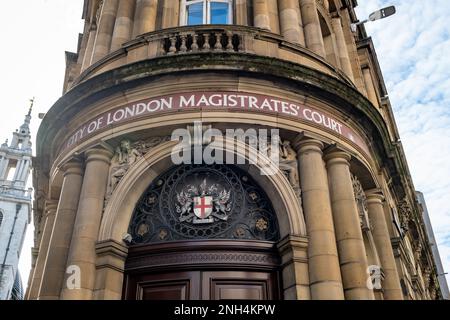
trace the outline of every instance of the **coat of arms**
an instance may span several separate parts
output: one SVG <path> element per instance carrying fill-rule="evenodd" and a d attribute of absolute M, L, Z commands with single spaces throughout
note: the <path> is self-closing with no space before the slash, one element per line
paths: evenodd
<path fill-rule="evenodd" d="M 182 191 L 177 194 L 176 211 L 180 214 L 179 218 L 180 222 L 190 222 L 194 224 L 199 224 L 212 223 L 218 221 L 227 221 L 231 210 L 230 201 L 230 195 L 231 191 L 224 190 L 220 190 L 216 183 L 209 186 L 205 178 L 202 183 L 197 187 L 193 185 L 186 186 Z"/>

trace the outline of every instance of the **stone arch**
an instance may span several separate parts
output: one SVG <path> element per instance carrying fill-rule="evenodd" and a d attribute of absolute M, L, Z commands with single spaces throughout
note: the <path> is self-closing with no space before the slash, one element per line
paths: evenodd
<path fill-rule="evenodd" d="M 150 151 L 131 168 L 119 183 L 105 209 L 98 238 L 99 242 L 110 240 L 121 243 L 123 236 L 127 231 L 136 203 L 154 179 L 171 167 L 170 155 L 176 142 L 169 141 L 161 144 Z M 272 204 L 276 213 L 280 230 L 280 237 L 283 238 L 289 235 L 306 236 L 306 228 L 300 202 L 290 200 L 297 197 L 285 175 L 278 169 L 274 175 L 260 175 L 260 167 L 251 164 L 248 171 L 249 175 L 263 188 Z M 220 145 L 224 146 L 227 142 L 235 145 L 235 154 L 247 160 L 258 151 L 241 142 L 231 142 L 225 138 L 221 141 L 216 139 L 218 149 L 225 151 Z"/>

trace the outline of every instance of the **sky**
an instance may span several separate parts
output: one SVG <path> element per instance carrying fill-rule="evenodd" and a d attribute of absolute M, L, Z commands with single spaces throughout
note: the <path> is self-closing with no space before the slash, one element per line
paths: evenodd
<path fill-rule="evenodd" d="M 367 33 L 373 40 L 391 102 L 415 188 L 424 194 L 445 271 L 450 273 L 450 208 L 449 204 L 450 188 L 450 120 L 450 25 L 447 20 L 450 15 L 450 0 L 358 0 L 359 4 L 357 11 L 359 19 L 362 20 L 375 10 L 391 5 L 396 5 L 397 14 L 385 19 L 366 24 Z M 446 282 L 450 281 L 448 274 Z"/>
<path fill-rule="evenodd" d="M 359 0 L 358 15 L 361 21 L 374 10 L 390 5 L 397 6 L 397 14 L 386 19 L 366 24 L 368 33 L 373 39 L 388 90 L 415 187 L 424 193 L 445 270 L 450 273 L 450 208 L 448 204 L 450 192 L 450 106 L 450 25 L 447 20 L 450 15 L 450 0 Z M 0 13 L 0 37 L 2 41 L 0 53 L 0 144 L 7 138 L 11 139 L 13 131 L 21 125 L 29 106 L 29 99 L 36 97 L 31 129 L 34 138 L 40 123 L 37 114 L 46 112 L 61 95 L 65 68 L 65 51 L 76 51 L 78 34 L 82 31 L 82 0 L 24 0 L 2 2 Z M 25 287 L 26 286 L 31 260 L 34 227 L 30 223 L 21 256 L 19 267 Z"/>

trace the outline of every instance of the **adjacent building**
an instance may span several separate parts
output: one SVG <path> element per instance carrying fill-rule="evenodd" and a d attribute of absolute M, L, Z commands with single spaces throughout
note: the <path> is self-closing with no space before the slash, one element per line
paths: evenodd
<path fill-rule="evenodd" d="M 68 53 L 63 96 L 50 108 L 39 129 L 33 176 L 36 237 L 32 270 L 27 291 L 27 299 L 343 299 L 442 299 L 437 269 L 372 41 L 361 24 L 354 33 L 350 25 L 358 21 L 354 10 L 357 0 L 85 0 L 83 14 L 85 25 L 76 53 Z"/>
<path fill-rule="evenodd" d="M 437 275 L 441 290 L 442 296 L 444 299 L 449 300 L 450 296 L 447 282 L 446 277 L 446 273 L 442 264 L 437 241 L 436 241 L 432 226 L 430 217 L 426 203 L 424 195 L 422 192 L 417 191 L 417 197 L 420 205 L 422 209 L 423 219 L 429 243 L 435 263 Z"/>
<path fill-rule="evenodd" d="M 27 186 L 28 178 L 31 170 L 32 154 L 30 130 L 29 128 L 31 117 L 31 106 L 30 111 L 26 116 L 24 122 L 19 129 L 14 132 L 11 142 L 7 141 L 0 146 L 0 300 L 23 300 L 23 293 L 21 279 L 18 269 L 18 264 L 27 227 L 31 220 L 31 190 Z"/>

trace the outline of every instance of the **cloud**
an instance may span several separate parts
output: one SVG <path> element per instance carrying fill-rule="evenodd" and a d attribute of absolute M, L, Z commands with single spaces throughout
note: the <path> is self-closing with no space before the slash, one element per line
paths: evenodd
<path fill-rule="evenodd" d="M 438 244 L 445 271 L 450 271 L 450 208 L 448 204 L 450 193 L 450 115 L 450 60 L 447 56 L 450 52 L 450 24 L 448 24 L 448 15 L 450 11 L 450 0 L 435 0 L 431 6 L 429 1 L 392 0 L 360 1 L 357 13 L 361 20 L 373 11 L 391 4 L 396 6 L 397 14 L 384 20 L 366 24 L 367 32 L 373 39 L 388 90 L 415 187 L 424 193 Z"/>

